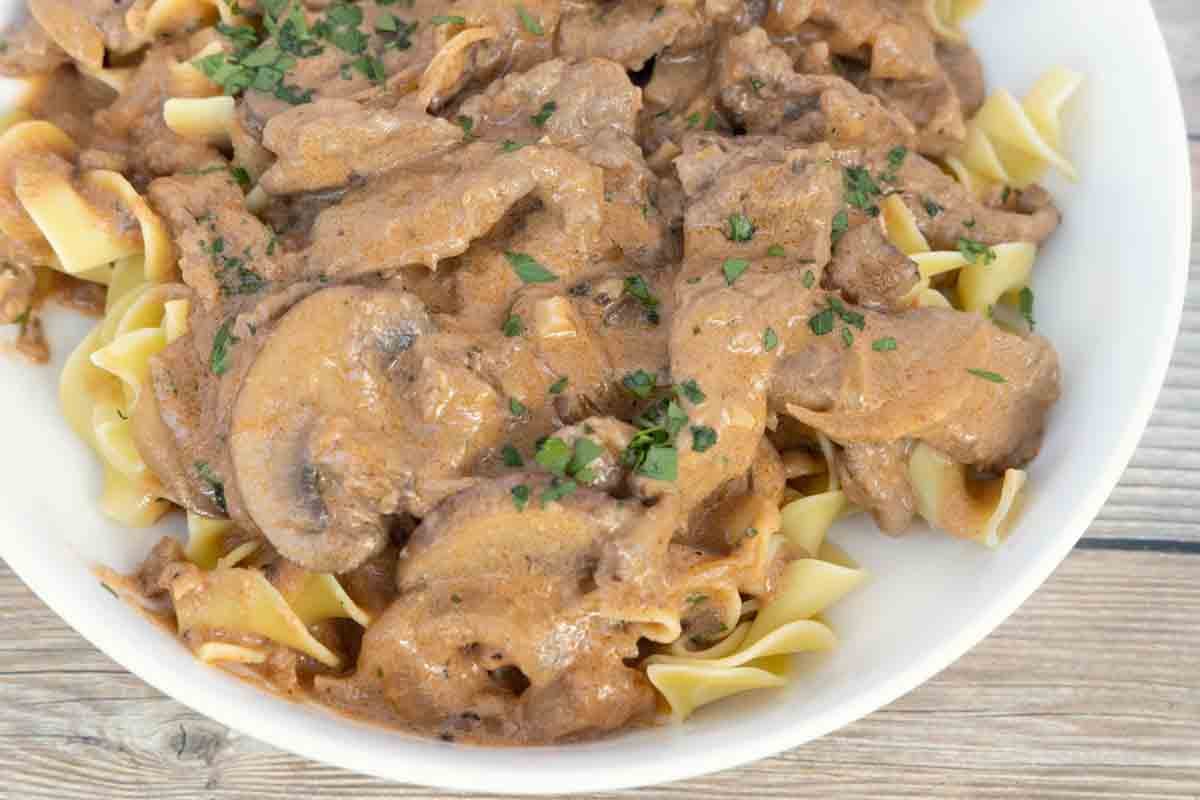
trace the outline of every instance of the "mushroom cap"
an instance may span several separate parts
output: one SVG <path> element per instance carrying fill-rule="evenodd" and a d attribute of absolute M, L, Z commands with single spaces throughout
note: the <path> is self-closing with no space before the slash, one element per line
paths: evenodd
<path fill-rule="evenodd" d="M 422 303 L 410 294 L 388 289 L 339 287 L 321 290 L 295 305 L 278 323 L 249 370 L 235 401 L 230 437 L 233 471 L 247 513 L 284 557 L 314 571 L 341 572 L 355 568 L 384 547 L 388 538 L 386 518 L 394 509 L 396 423 L 406 412 L 392 373 L 417 340 L 435 329 Z"/>

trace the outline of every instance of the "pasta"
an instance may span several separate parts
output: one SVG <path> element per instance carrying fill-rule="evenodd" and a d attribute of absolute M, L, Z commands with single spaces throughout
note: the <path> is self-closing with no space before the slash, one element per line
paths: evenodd
<path fill-rule="evenodd" d="M 838 641 L 824 615 L 867 578 L 827 537 L 839 519 L 861 513 L 895 536 L 920 522 L 994 548 L 1010 531 L 1061 380 L 1053 346 L 1034 332 L 1032 272 L 1061 215 L 1037 181 L 1051 168 L 1073 178 L 1061 115 L 1081 76 L 1052 69 L 1019 102 L 1003 89 L 988 94 L 962 27 L 981 0 L 760 3 L 446 3 L 154 0 L 109 4 L 32 0 L 29 26 L 8 38 L 0 69 L 28 81 L 23 107 L 0 120 L 0 318 L 34 337 L 41 305 L 55 291 L 86 298 L 103 316 L 69 355 L 59 385 L 63 416 L 100 462 L 102 513 L 129 526 L 174 525 L 123 585 L 125 595 L 158 612 L 197 658 L 291 695 L 443 740 L 511 744 L 569 742 L 669 715 L 677 723 L 722 697 L 786 685 L 796 655 L 831 651 Z"/>
<path fill-rule="evenodd" d="M 1061 116 L 1063 108 L 1082 84 L 1082 76 L 1064 68 L 1057 68 L 1045 74 L 1033 87 L 1022 103 L 1003 88 L 992 94 L 967 126 L 967 139 L 961 151 L 947 159 L 947 164 L 962 183 L 977 194 L 988 191 L 990 187 L 999 184 L 1023 189 L 1040 179 L 1051 166 L 1073 180 L 1078 179 L 1077 171 L 1062 153 Z"/>

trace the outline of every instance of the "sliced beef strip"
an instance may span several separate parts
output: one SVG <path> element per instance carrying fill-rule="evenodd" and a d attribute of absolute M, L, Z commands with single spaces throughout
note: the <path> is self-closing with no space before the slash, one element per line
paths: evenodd
<path fill-rule="evenodd" d="M 870 511 L 880 531 L 897 536 L 907 530 L 915 518 L 916 500 L 908 475 L 909 443 L 903 440 L 884 443 L 852 443 L 839 450 L 836 461 L 837 474 L 849 503 Z"/>
<path fill-rule="evenodd" d="M 850 302 L 879 310 L 893 310 L 901 307 L 901 301 L 920 279 L 916 264 L 893 246 L 886 237 L 880 224 L 874 220 L 852 228 L 839 240 L 829 267 L 824 276 L 823 283 L 827 288 L 836 289 Z"/>

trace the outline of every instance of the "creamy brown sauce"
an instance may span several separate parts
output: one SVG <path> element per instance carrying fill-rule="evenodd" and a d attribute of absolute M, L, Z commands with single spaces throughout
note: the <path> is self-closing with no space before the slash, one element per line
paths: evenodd
<path fill-rule="evenodd" d="M 905 460 L 920 441 L 988 474 L 1032 460 L 1060 384 L 1055 352 L 1042 337 L 1009 333 L 977 313 L 908 307 L 917 267 L 886 239 L 876 208 L 884 193 L 899 195 L 934 248 L 1044 241 L 1058 225 L 1058 212 L 1038 187 L 980 202 L 932 161 L 963 141 L 965 120 L 983 101 L 982 71 L 970 48 L 938 42 L 914 0 L 789 0 L 689 3 L 529 0 L 519 7 L 495 0 L 299 5 L 310 32 L 299 46 L 262 0 L 242 36 L 293 52 L 280 75 L 246 73 L 264 84 L 226 86 L 239 97 L 231 148 L 183 139 L 163 122 L 171 71 L 203 42 L 231 43 L 209 30 L 139 41 L 135 27 L 145 4 L 38 2 L 30 25 L 7 35 L 0 73 L 52 76 L 29 109 L 68 132 L 82 148 L 76 164 L 48 156 L 44 170 L 114 169 L 126 174 L 170 228 L 182 282 L 162 290 L 192 300 L 188 333 L 156 357 L 133 417 L 136 445 L 176 505 L 236 523 L 224 549 L 258 541 L 253 565 L 281 588 L 301 569 L 333 573 L 374 620 L 365 631 L 345 619 L 313 626 L 313 635 L 347 665 L 335 671 L 280 645 L 227 631 L 190 632 L 187 638 L 267 646 L 272 656 L 255 671 L 277 689 L 430 736 L 492 744 L 542 743 L 594 736 L 653 718 L 656 697 L 638 662 L 672 616 L 696 642 L 718 634 L 723 621 L 688 601 L 701 588 L 769 599 L 789 550 L 763 565 L 752 542 L 722 527 L 747 496 L 780 503 L 787 479 L 779 452 L 815 447 L 817 430 L 836 444 L 837 472 L 849 499 L 897 535 L 915 518 Z M 0 249 L 0 318 L 34 332 L 46 253 L 14 239 Z M 172 540 L 160 544 L 132 584 L 143 596 L 168 601 L 173 583 L 199 573 Z M 96 55 L 134 70 L 120 95 L 79 72 Z M 239 174 L 256 183 L 263 205 L 252 214 Z M 459 53 L 448 43 L 476 28 L 489 33 Z M 0 212 L 16 219 L 15 196 L 3 189 Z M 854 175 L 866 175 L 875 191 L 853 194 Z M 341 30 L 322 39 L 311 25 Z"/>

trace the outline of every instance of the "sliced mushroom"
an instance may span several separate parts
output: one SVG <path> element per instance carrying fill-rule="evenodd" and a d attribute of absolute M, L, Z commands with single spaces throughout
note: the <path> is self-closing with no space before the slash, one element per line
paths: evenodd
<path fill-rule="evenodd" d="M 351 570 L 384 547 L 387 541 L 386 517 L 400 507 L 397 485 L 412 478 L 412 441 L 407 442 L 402 420 L 410 416 L 392 373 L 418 340 L 435 329 L 419 299 L 398 291 L 346 287 L 319 291 L 296 305 L 281 320 L 255 360 L 236 399 L 230 438 L 231 459 L 246 512 L 284 556 L 312 570 L 334 572 Z"/>

